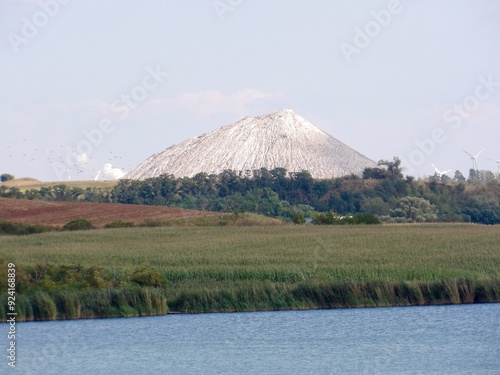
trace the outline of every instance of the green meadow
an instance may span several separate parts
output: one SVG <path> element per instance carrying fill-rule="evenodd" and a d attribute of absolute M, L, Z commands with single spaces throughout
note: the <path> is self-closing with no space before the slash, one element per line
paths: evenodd
<path fill-rule="evenodd" d="M 281 226 L 124 228 L 69 232 L 53 232 L 20 237 L 0 236 L 0 285 L 3 301 L 7 301 L 7 263 L 16 264 L 16 307 L 19 320 L 39 320 L 156 315 L 174 312 L 203 312 L 411 305 L 492 302 L 500 302 L 500 226 L 486 226 L 469 224 L 415 224 L 411 225 L 343 226 L 287 225 Z M 0 308 L 0 319 L 6 320 L 6 306 L 4 302 Z"/>

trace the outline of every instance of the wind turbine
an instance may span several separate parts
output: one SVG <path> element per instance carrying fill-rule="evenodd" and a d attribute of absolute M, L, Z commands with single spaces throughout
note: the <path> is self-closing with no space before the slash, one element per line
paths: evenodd
<path fill-rule="evenodd" d="M 433 164 L 430 165 L 434 168 L 434 169 L 440 178 L 444 175 L 445 175 L 450 172 L 451 172 L 451 170 L 443 171 L 444 172 L 439 171 L 437 167 Z"/>
<path fill-rule="evenodd" d="M 471 159 L 473 164 L 473 169 L 477 171 L 478 170 L 477 163 L 477 159 L 484 149 L 483 149 L 475 156 L 471 155 L 471 154 L 464 150 L 463 151 L 470 156 Z"/>
<path fill-rule="evenodd" d="M 500 174 L 500 160 L 490 159 L 492 158 L 487 158 L 485 159 L 490 160 L 496 162 L 498 166 L 498 170 L 497 173 Z"/>

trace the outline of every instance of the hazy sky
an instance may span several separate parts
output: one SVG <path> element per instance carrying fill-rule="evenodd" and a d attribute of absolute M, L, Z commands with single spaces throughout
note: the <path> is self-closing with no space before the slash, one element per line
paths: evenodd
<path fill-rule="evenodd" d="M 485 148 L 477 161 L 480 169 L 496 170 L 496 163 L 485 158 L 500 159 L 500 0 L 389 1 L 208 0 L 92 1 L 47 0 L 42 1 L 0 0 L 0 172 L 44 180 L 91 179 L 107 164 L 106 173 L 118 168 L 126 172 L 151 155 L 183 140 L 236 121 L 248 115 L 257 116 L 290 107 L 323 130 L 376 161 L 397 156 L 403 158 L 407 175 L 433 175 L 432 162 L 441 170 L 460 170 L 467 176 L 472 163 L 462 149 L 474 154 Z"/>

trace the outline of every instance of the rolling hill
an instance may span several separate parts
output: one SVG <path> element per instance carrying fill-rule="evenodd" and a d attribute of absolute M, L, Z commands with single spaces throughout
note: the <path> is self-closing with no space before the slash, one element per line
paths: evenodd
<path fill-rule="evenodd" d="M 146 220 L 154 220 L 163 221 L 179 219 L 196 218 L 215 215 L 220 215 L 220 213 L 184 209 L 167 207 L 132 205 L 105 203 L 106 204 L 79 202 L 64 202 L 18 199 L 0 198 L 0 220 L 20 223 L 25 224 L 41 224 L 60 227 L 73 220 L 80 219 L 85 219 L 89 221 L 97 227 L 102 227 L 106 224 L 117 220 L 132 222 L 136 224 L 140 224 Z"/>

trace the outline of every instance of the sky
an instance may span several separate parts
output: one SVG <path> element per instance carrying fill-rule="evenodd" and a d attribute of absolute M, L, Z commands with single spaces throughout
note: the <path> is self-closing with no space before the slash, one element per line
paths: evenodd
<path fill-rule="evenodd" d="M 460 171 L 467 177 L 473 162 L 463 149 L 474 156 L 483 149 L 477 160 L 478 168 L 496 171 L 500 153 L 500 0 L 385 0 L 333 1 L 263 0 L 158 0 L 142 1 L 0 0 L 0 172 L 47 181 L 110 179 L 129 171 L 153 154 L 173 145 L 249 116 L 257 116 L 290 108 L 324 131 L 375 161 L 397 157 L 402 159 L 406 174 L 422 177 L 434 174 L 433 164 L 440 170 Z"/>

